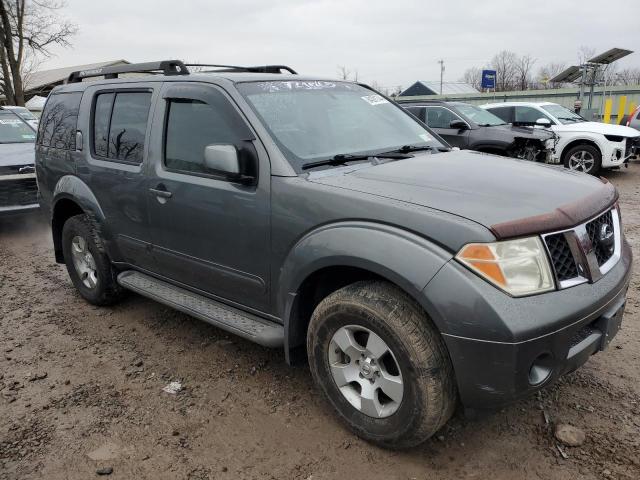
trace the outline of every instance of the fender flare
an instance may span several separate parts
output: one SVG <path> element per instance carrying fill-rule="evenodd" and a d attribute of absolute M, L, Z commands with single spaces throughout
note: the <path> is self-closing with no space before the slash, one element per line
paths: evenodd
<path fill-rule="evenodd" d="M 294 318 L 296 298 L 303 284 L 312 274 L 329 267 L 353 267 L 368 271 L 386 279 L 401 288 L 423 306 L 428 314 L 431 307 L 421 293 L 428 283 L 453 256 L 453 254 L 423 237 L 409 231 L 385 224 L 361 221 L 342 221 L 321 226 L 307 233 L 292 247 L 283 263 L 278 280 L 277 311 L 284 324 L 285 332 L 285 352 L 288 356 L 291 348 L 300 345 L 296 339 L 301 333 L 295 324 L 301 319 Z"/>

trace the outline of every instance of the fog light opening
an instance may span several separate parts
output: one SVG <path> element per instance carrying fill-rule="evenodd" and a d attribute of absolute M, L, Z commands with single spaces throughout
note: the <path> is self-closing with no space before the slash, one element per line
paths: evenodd
<path fill-rule="evenodd" d="M 550 377 L 553 369 L 553 357 L 547 353 L 543 353 L 536 358 L 532 364 L 529 371 L 529 381 L 530 385 L 535 386 L 542 384 Z"/>

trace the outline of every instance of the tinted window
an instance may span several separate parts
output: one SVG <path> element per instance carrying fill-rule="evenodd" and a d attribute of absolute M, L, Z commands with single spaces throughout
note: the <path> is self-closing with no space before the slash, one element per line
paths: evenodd
<path fill-rule="evenodd" d="M 246 134 L 246 130 L 235 128 L 238 118 L 228 118 L 231 113 L 229 109 L 216 108 L 206 103 L 196 100 L 180 100 L 168 101 L 168 112 L 166 128 L 165 165 L 171 169 L 189 172 L 211 174 L 216 173 L 207 169 L 204 164 L 204 150 L 207 145 L 214 144 L 232 144 L 238 146 Z"/>
<path fill-rule="evenodd" d="M 94 151 L 97 156 L 108 157 L 109 124 L 114 95 L 114 93 L 98 94 L 95 101 L 94 116 L 93 137 L 94 141 Z"/>
<path fill-rule="evenodd" d="M 449 110 L 442 107 L 427 107 L 426 110 L 427 126 L 434 128 L 440 128 L 449 129 L 452 120 L 461 120 L 458 116 L 454 114 Z"/>
<path fill-rule="evenodd" d="M 507 123 L 513 123 L 513 107 L 493 107 L 489 109 L 489 111 Z"/>
<path fill-rule="evenodd" d="M 415 116 L 419 119 L 424 122 L 425 120 L 425 108 L 423 107 L 409 107 L 405 109 Z"/>
<path fill-rule="evenodd" d="M 538 119 L 545 118 L 551 120 L 549 117 L 537 109 L 530 107 L 523 106 L 519 106 L 515 108 L 515 123 L 524 123 L 535 124 Z"/>
<path fill-rule="evenodd" d="M 75 134 L 77 127 L 77 119 L 79 106 L 82 95 L 81 91 L 76 93 L 68 93 L 54 94 L 49 97 L 40 121 L 38 143 L 55 148 L 75 150 Z"/>
<path fill-rule="evenodd" d="M 137 163 L 142 163 L 147 123 L 151 100 L 151 92 L 124 92 L 117 93 L 113 105 L 109 130 L 108 158 Z"/>

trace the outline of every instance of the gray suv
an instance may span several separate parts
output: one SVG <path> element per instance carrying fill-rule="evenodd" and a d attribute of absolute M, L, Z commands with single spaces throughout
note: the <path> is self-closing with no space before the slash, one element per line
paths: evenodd
<path fill-rule="evenodd" d="M 622 323 L 632 255 L 624 238 L 615 187 L 605 181 L 548 166 L 467 151 L 452 151 L 419 120 L 363 84 L 301 76 L 284 66 L 245 67 L 199 66 L 196 75 L 178 60 L 76 72 L 50 95 L 41 119 L 36 148 L 37 176 L 43 204 L 50 214 L 56 261 L 65 262 L 71 279 L 82 297 L 96 306 L 115 303 L 125 290 L 132 290 L 264 346 L 283 348 L 288 363 L 306 359 L 320 391 L 347 425 L 362 438 L 395 449 L 419 444 L 443 426 L 459 404 L 470 410 L 498 406 L 533 393 L 586 362 L 590 355 L 606 348 Z M 84 78 L 99 76 L 105 79 L 83 83 Z"/>

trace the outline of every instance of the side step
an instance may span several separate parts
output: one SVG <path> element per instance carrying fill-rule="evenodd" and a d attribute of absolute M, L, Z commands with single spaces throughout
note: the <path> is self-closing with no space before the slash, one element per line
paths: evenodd
<path fill-rule="evenodd" d="M 131 270 L 119 273 L 117 280 L 120 285 L 128 289 L 190 315 L 222 329 L 266 347 L 282 347 L 284 343 L 284 330 L 283 326 L 200 295 L 145 274 Z"/>

